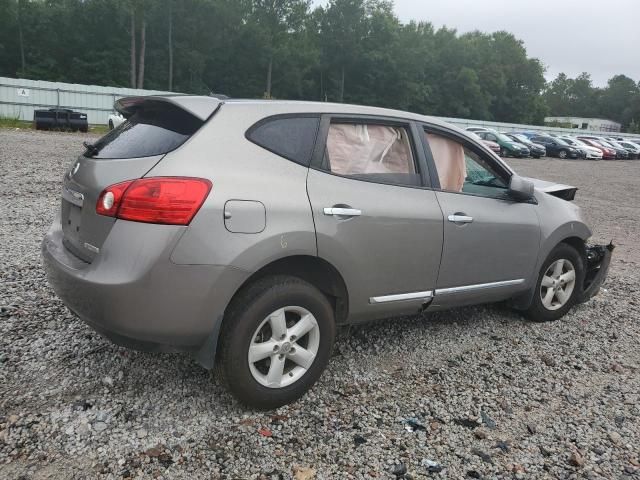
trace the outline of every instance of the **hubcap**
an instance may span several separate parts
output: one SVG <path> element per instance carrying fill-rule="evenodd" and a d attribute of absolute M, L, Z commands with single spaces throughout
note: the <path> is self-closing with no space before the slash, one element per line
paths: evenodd
<path fill-rule="evenodd" d="M 271 388 L 281 388 L 292 384 L 299 380 L 312 365 L 318 353 L 320 341 L 320 332 L 318 324 L 314 316 L 305 308 L 297 306 L 286 306 L 273 312 L 264 319 L 254 333 L 248 351 L 248 362 L 251 373 L 255 380 L 262 385 Z"/>
<path fill-rule="evenodd" d="M 547 310 L 556 310 L 562 308 L 570 299 L 575 286 L 576 273 L 573 265 L 568 259 L 559 259 L 551 264 L 543 276 L 540 288 L 540 294 L 542 303 Z"/>

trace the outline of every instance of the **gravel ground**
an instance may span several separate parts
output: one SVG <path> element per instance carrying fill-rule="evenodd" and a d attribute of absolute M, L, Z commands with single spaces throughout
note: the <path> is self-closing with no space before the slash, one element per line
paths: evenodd
<path fill-rule="evenodd" d="M 0 479 L 137 478 L 259 478 L 263 479 L 428 478 L 640 478 L 640 284 L 638 268 L 640 261 L 640 208 L 639 187 L 640 161 L 616 162 L 561 161 L 549 159 L 511 161 L 521 173 L 580 186 L 577 201 L 584 209 L 599 241 L 614 238 L 618 245 L 606 289 L 589 303 L 578 307 L 557 323 L 533 324 L 503 306 L 468 308 L 420 317 L 397 318 L 342 333 L 328 369 L 314 389 L 299 402 L 265 414 L 244 410 L 206 372 L 184 356 L 137 353 L 112 345 L 71 315 L 47 286 L 39 255 L 40 242 L 59 204 L 60 178 L 86 135 L 0 130 L 0 433 Z"/>

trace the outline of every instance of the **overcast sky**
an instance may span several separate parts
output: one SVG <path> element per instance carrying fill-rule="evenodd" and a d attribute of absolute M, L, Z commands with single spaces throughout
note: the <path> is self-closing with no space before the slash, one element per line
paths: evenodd
<path fill-rule="evenodd" d="M 429 21 L 437 27 L 444 25 L 462 32 L 477 30 L 488 32 L 507 30 L 523 41 L 529 56 L 538 57 L 547 68 L 546 78 L 551 81 L 561 71 L 572 77 L 584 71 L 590 73 L 595 85 L 604 86 L 609 78 L 616 74 L 625 74 L 636 81 L 640 81 L 640 0 L 609 0 L 596 2 L 592 0 L 395 0 L 395 10 L 401 21 L 418 20 Z M 315 0 L 314 4 L 325 5 L 328 0 Z"/>

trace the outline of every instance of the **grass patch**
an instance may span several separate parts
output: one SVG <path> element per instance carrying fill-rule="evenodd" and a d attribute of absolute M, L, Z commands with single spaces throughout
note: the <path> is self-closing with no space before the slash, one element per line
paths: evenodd
<path fill-rule="evenodd" d="M 108 126 L 106 125 L 89 125 L 89 133 L 93 133 L 103 135 L 109 132 L 110 131 Z"/>
<path fill-rule="evenodd" d="M 28 121 L 23 121 L 18 118 L 20 117 L 8 117 L 0 116 L 0 128 L 18 128 L 23 129 L 27 128 L 28 129 L 32 128 L 32 122 Z"/>

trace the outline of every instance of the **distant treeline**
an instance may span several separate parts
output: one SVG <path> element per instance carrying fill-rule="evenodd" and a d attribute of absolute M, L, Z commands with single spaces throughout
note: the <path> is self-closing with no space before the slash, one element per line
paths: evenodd
<path fill-rule="evenodd" d="M 194 93 L 222 93 L 235 97 L 263 97 L 336 101 L 383 106 L 436 115 L 512 122 L 542 124 L 545 114 L 605 117 L 635 129 L 640 118 L 640 89 L 637 83 L 622 75 L 613 77 L 605 89 L 594 88 L 587 73 L 573 80 L 563 75 L 546 85 L 543 66 L 539 59 L 528 57 L 524 44 L 508 32 L 460 34 L 449 28 L 436 29 L 428 22 L 402 24 L 394 13 L 391 0 L 330 0 L 326 6 L 313 8 L 309 0 L 0 0 L 0 75 L 67 82 L 115 86 L 131 86 Z"/>

